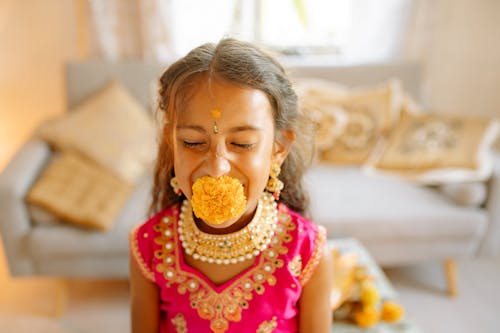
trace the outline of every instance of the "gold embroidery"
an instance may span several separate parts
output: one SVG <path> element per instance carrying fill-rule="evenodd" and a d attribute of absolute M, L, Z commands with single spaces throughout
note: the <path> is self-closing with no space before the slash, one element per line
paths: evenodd
<path fill-rule="evenodd" d="M 187 324 L 185 319 L 183 315 L 179 313 L 179 314 L 176 315 L 171 321 L 174 326 L 177 333 L 187 333 Z"/>
<path fill-rule="evenodd" d="M 286 231 L 295 229 L 295 224 L 291 223 L 291 219 L 286 211 L 280 210 L 278 214 L 278 224 L 276 228 L 276 235 L 267 249 L 262 252 L 255 266 L 239 278 L 232 284 L 219 293 L 215 292 L 210 285 L 196 275 L 182 270 L 176 258 L 182 256 L 177 245 L 178 241 L 178 235 L 173 222 L 175 214 L 162 219 L 162 223 L 155 225 L 155 229 L 160 235 L 154 240 L 162 249 L 155 251 L 155 257 L 162 260 L 155 269 L 164 276 L 168 287 L 177 284 L 177 291 L 181 294 L 188 294 L 191 307 L 197 311 L 200 317 L 210 321 L 210 327 L 213 333 L 222 333 L 227 331 L 229 327 L 229 322 L 237 322 L 241 320 L 242 311 L 249 307 L 249 302 L 253 297 L 253 290 L 261 296 L 265 291 L 265 285 L 275 285 L 277 281 L 273 274 L 275 270 L 284 266 L 284 261 L 280 256 L 288 252 L 287 247 L 283 246 L 283 242 L 291 242 L 291 237 Z"/>
<path fill-rule="evenodd" d="M 303 286 L 308 282 L 312 275 L 321 258 L 323 253 L 326 236 L 326 230 L 322 226 L 318 226 L 318 232 L 316 236 L 315 243 L 315 247 L 311 256 L 311 257 L 301 273 L 299 277 L 299 280 L 302 286 Z"/>
<path fill-rule="evenodd" d="M 272 333 L 275 328 L 277 328 L 277 318 L 274 316 L 271 320 L 265 321 L 260 324 L 256 332 L 257 333 Z"/>
<path fill-rule="evenodd" d="M 293 276 L 297 277 L 298 276 L 301 274 L 302 266 L 302 257 L 299 255 L 297 255 L 289 262 L 288 267 L 288 268 Z"/>
<path fill-rule="evenodd" d="M 152 282 L 154 282 L 154 275 L 153 273 L 146 264 L 139 250 L 137 237 L 138 237 L 137 233 L 138 233 L 139 226 L 135 226 L 137 227 L 134 227 L 130 234 L 130 247 L 132 254 L 136 261 L 141 272 L 145 278 Z"/>

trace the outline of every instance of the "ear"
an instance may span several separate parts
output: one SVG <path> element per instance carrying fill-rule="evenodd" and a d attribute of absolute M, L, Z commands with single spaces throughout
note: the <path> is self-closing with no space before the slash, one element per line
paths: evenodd
<path fill-rule="evenodd" d="M 287 156 L 292 145 L 295 140 L 295 132 L 289 129 L 284 129 L 279 132 L 276 139 L 274 143 L 273 152 L 273 160 L 280 165 L 283 163 Z"/>

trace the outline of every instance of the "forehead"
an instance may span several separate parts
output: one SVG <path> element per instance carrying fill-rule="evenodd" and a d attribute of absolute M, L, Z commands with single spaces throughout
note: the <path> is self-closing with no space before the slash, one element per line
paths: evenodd
<path fill-rule="evenodd" d="M 221 118 L 217 121 L 221 123 L 250 124 L 260 125 L 265 124 L 273 124 L 273 117 L 272 107 L 267 96 L 263 91 L 256 89 L 239 85 L 226 80 L 212 78 L 210 82 L 205 74 L 197 78 L 187 89 L 178 108 L 177 117 L 177 123 L 185 123 L 209 121 L 213 122 L 210 111 L 214 109 L 221 109 Z"/>

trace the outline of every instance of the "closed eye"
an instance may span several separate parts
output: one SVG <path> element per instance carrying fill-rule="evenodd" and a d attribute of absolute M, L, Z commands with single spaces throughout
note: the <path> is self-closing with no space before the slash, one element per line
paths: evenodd
<path fill-rule="evenodd" d="M 234 146 L 239 147 L 237 148 L 250 149 L 252 148 L 256 145 L 253 143 L 245 144 L 241 143 L 237 143 L 233 142 L 231 144 Z"/>
<path fill-rule="evenodd" d="M 183 145 L 188 148 L 195 148 L 200 146 L 204 144 L 204 142 L 197 142 L 183 141 Z"/>

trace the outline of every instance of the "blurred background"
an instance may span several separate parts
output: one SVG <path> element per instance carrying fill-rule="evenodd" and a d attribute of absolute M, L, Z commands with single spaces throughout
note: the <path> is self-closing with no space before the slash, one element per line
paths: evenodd
<path fill-rule="evenodd" d="M 65 112 L 64 64 L 70 61 L 94 59 L 118 60 L 140 60 L 168 62 L 182 55 L 195 46 L 206 41 L 214 41 L 229 35 L 261 43 L 294 60 L 341 64 L 414 60 L 423 64 L 423 103 L 429 108 L 440 112 L 494 116 L 500 114 L 500 42 L 500 2 L 495 0 L 292 0 L 231 0 L 209 1 L 183 0 L 0 0 L 0 171 L 16 150 L 43 120 Z"/>

